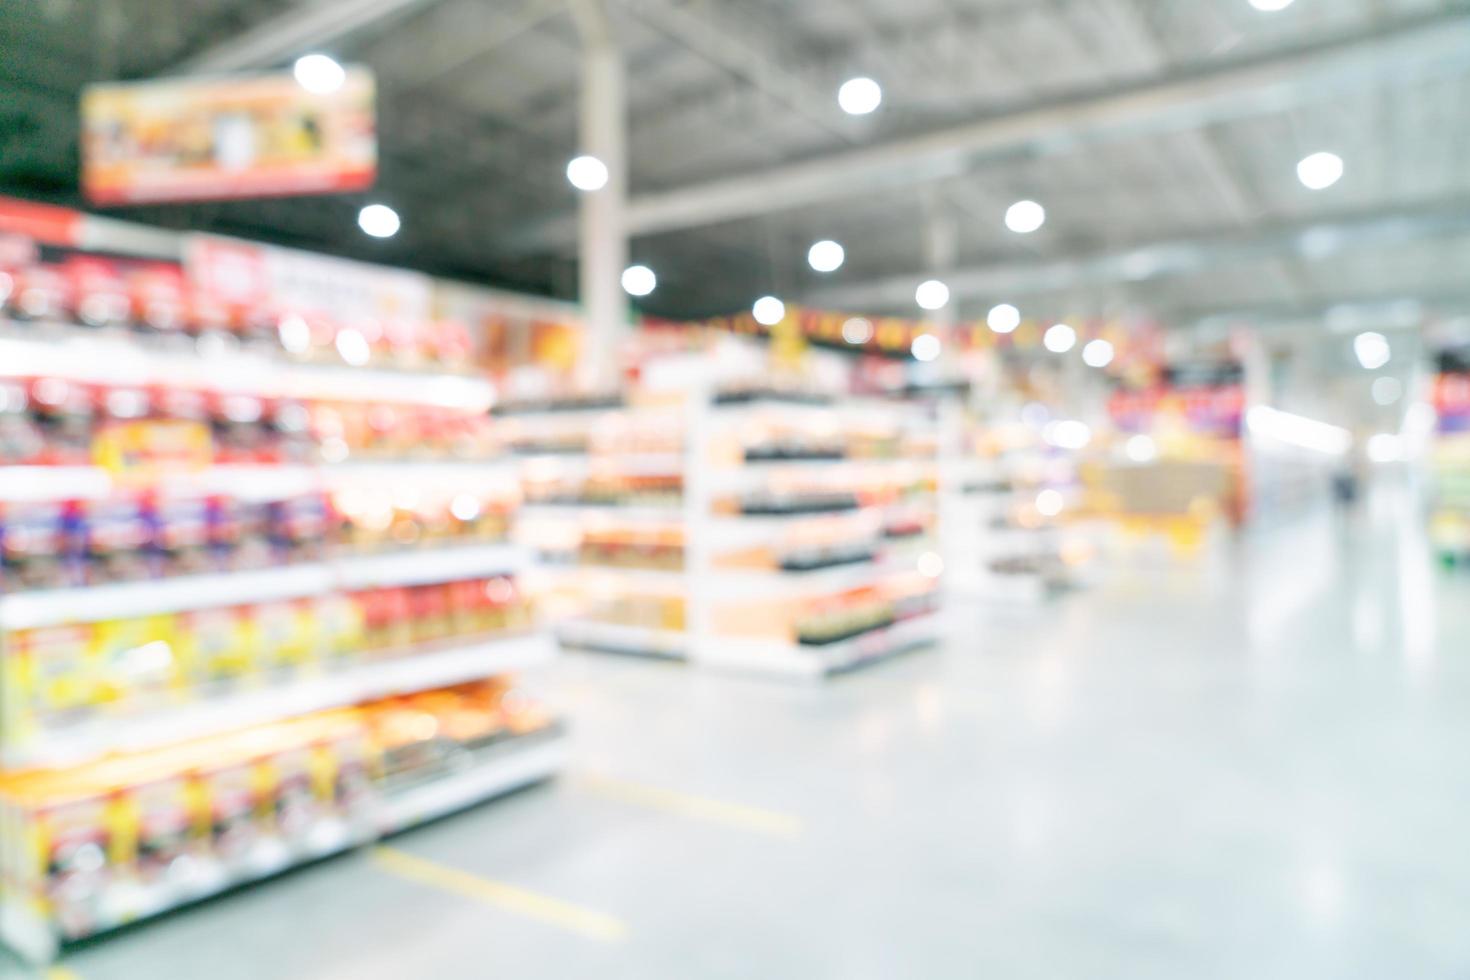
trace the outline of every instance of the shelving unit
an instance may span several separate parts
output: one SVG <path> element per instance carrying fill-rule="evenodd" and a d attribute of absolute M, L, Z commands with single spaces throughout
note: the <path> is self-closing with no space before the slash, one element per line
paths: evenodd
<path fill-rule="evenodd" d="M 446 613 L 443 625 L 419 642 L 345 655 L 327 651 L 291 668 L 257 672 L 248 678 L 131 698 L 74 715 L 22 713 L 14 691 L 0 705 L 0 744 L 0 770 L 58 772 L 175 752 L 175 747 L 334 716 L 332 712 L 508 676 L 546 664 L 556 651 L 549 633 L 522 629 L 454 634 Z M 43 894 L 0 883 L 0 941 L 38 964 L 54 959 L 62 943 L 106 932 L 354 847 L 552 775 L 565 763 L 566 733 L 555 723 L 533 734 L 501 738 L 481 749 L 457 751 L 448 767 L 412 781 L 390 778 L 347 807 L 324 809 L 292 832 L 265 833 L 243 853 L 199 852 L 162 874 L 123 874 L 98 885 L 84 916 Z M 446 537 L 414 546 L 372 551 L 343 542 L 325 547 L 325 556 L 297 563 L 24 591 L 0 595 L 0 659 L 10 637 L 47 629 L 94 628 L 143 619 L 347 599 L 351 595 L 523 577 L 532 564 L 525 548 L 492 540 Z M 488 409 L 495 393 L 489 382 L 467 375 L 296 362 L 282 354 L 137 338 L 116 330 L 88 332 L 62 324 L 0 322 L 0 380 L 56 377 L 76 384 L 136 388 L 166 387 L 274 398 L 422 406 L 476 417 Z M 489 492 L 494 486 L 519 496 L 519 463 L 506 458 L 409 456 L 383 458 L 339 452 L 332 461 L 226 464 L 134 472 L 89 465 L 0 466 L 0 505 L 109 500 L 165 483 L 171 494 L 265 501 L 369 487 L 376 491 Z M 0 867 L 33 861 L 7 828 L 0 838 Z M 11 818 L 0 804 L 0 824 Z"/>

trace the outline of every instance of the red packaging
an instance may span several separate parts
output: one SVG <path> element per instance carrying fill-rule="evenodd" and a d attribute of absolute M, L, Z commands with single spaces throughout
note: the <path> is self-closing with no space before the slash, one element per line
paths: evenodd
<path fill-rule="evenodd" d="M 131 310 L 126 284 L 115 266 L 108 262 L 74 257 L 63 266 L 69 281 L 74 318 L 85 326 L 98 327 L 120 326 L 127 322 Z"/>
<path fill-rule="evenodd" d="M 187 315 L 187 296 L 181 272 L 173 268 L 155 267 L 139 271 L 130 280 L 128 289 L 133 322 L 143 329 L 160 334 L 175 334 L 183 331 Z"/>
<path fill-rule="evenodd" d="M 37 320 L 63 318 L 71 308 L 69 281 L 57 267 L 46 265 L 32 265 L 18 270 L 14 276 L 14 288 L 10 308 L 12 313 L 24 319 Z"/>
<path fill-rule="evenodd" d="M 416 587 L 410 590 L 413 638 L 416 643 L 430 642 L 444 638 L 451 634 L 450 595 L 447 586 L 436 584 Z"/>

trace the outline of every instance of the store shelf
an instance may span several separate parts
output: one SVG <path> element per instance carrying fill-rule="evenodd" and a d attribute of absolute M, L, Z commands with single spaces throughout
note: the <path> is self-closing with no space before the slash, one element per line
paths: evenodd
<path fill-rule="evenodd" d="M 595 584 L 604 584 L 622 588 L 682 592 L 689 587 L 689 577 L 686 571 L 582 564 L 555 566 L 558 571 L 577 575 Z"/>
<path fill-rule="evenodd" d="M 699 660 L 717 668 L 804 679 L 817 679 L 847 671 L 937 642 L 939 632 L 939 614 L 931 612 L 836 643 L 820 646 L 805 646 L 791 642 L 711 637 L 707 648 L 699 651 Z"/>
<path fill-rule="evenodd" d="M 0 597 L 0 630 L 17 630 L 80 622 L 97 622 L 220 607 L 288 600 L 330 592 L 335 580 L 331 569 L 323 563 L 246 571 L 20 593 Z"/>
<path fill-rule="evenodd" d="M 496 638 L 402 655 L 325 674 L 293 678 L 278 685 L 236 692 L 186 705 L 159 708 L 132 716 L 109 715 L 63 729 L 42 731 L 4 753 L 6 767 L 61 766 L 80 763 L 106 754 L 142 750 L 385 697 L 438 688 L 517 671 L 547 663 L 555 656 L 555 646 L 549 635 L 539 633 Z"/>
<path fill-rule="evenodd" d="M 98 919 L 85 929 L 71 928 L 42 919 L 31 906 L 12 896 L 0 903 L 0 941 L 33 964 L 44 965 L 57 959 L 62 944 L 101 935 L 278 875 L 305 864 L 348 851 L 378 838 L 374 826 L 350 824 L 336 818 L 322 819 L 295 844 L 273 838 L 261 839 L 251 853 L 234 866 L 198 856 L 187 866 L 187 874 L 174 874 L 153 882 L 118 881 L 109 885 L 95 901 Z"/>
<path fill-rule="evenodd" d="M 529 564 L 526 549 L 507 544 L 454 546 L 342 559 L 337 566 L 338 587 L 347 590 L 430 584 L 519 573 Z"/>
<path fill-rule="evenodd" d="M 729 601 L 810 598 L 835 594 L 869 586 L 913 570 L 912 563 L 880 559 L 809 571 L 790 571 L 778 569 L 742 571 L 717 571 L 711 574 L 712 595 L 716 601 Z"/>
<path fill-rule="evenodd" d="M 637 475 L 664 475 L 683 474 L 685 467 L 685 457 L 678 453 L 633 453 L 519 453 L 514 456 L 528 475 L 545 477 L 583 474 L 591 472 Z"/>
<path fill-rule="evenodd" d="M 129 386 L 161 385 L 255 394 L 268 397 L 335 399 L 430 405 L 478 412 L 488 410 L 494 399 L 494 388 L 488 381 L 467 375 L 298 363 L 252 351 L 225 348 L 213 354 L 149 348 L 126 336 L 88 336 L 63 326 L 36 324 L 18 328 L 30 333 L 55 333 L 47 338 L 0 338 L 0 374 L 13 377 L 49 376 L 95 384 Z"/>
<path fill-rule="evenodd" d="M 642 504 L 540 503 L 526 503 L 517 510 L 519 518 L 542 519 L 592 518 L 628 521 L 651 522 L 659 521 L 674 522 L 682 520 L 684 516 L 683 504 Z"/>
<path fill-rule="evenodd" d="M 567 735 L 557 732 L 552 734 L 521 736 L 481 751 L 462 769 L 402 791 L 390 791 L 382 806 L 378 829 L 385 836 L 456 812 L 549 778 L 565 767 L 569 755 Z"/>
<path fill-rule="evenodd" d="M 557 626 L 556 635 L 563 646 L 610 652 L 683 660 L 688 654 L 689 638 L 685 631 L 625 625 L 587 619 L 565 620 Z"/>

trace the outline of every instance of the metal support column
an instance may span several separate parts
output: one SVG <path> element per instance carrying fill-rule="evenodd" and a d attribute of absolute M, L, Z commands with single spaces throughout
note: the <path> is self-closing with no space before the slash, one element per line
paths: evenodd
<path fill-rule="evenodd" d="M 587 335 L 581 367 L 583 379 L 593 384 L 608 385 L 616 380 L 618 347 L 628 327 L 628 303 L 621 286 L 621 276 L 627 264 L 628 246 L 625 214 L 628 183 L 624 62 L 609 22 L 606 0 L 574 0 L 572 5 L 583 42 L 580 132 L 580 152 L 598 158 L 608 169 L 608 182 L 602 189 L 581 194 L 579 221 L 580 299 L 585 311 Z"/>

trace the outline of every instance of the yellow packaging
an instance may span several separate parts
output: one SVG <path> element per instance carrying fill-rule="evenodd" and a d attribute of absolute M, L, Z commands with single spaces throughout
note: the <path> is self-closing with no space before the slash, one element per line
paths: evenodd
<path fill-rule="evenodd" d="M 267 669 L 287 669 L 299 666 L 315 658 L 320 643 L 320 629 L 314 599 L 306 599 L 287 602 L 260 604 L 253 608 L 260 664 Z"/>
<path fill-rule="evenodd" d="M 199 610 L 181 615 L 178 622 L 178 635 L 180 659 L 192 688 L 206 688 L 214 685 L 231 683 L 249 674 L 253 667 L 257 648 L 255 625 L 247 609 L 233 608 Z"/>
<path fill-rule="evenodd" d="M 98 623 L 94 629 L 90 665 L 98 680 L 99 700 L 109 702 L 124 702 L 131 706 L 162 698 L 182 685 L 183 677 L 179 662 L 174 617 L 167 615 L 155 616 Z"/>

